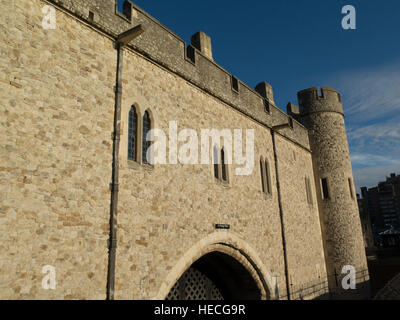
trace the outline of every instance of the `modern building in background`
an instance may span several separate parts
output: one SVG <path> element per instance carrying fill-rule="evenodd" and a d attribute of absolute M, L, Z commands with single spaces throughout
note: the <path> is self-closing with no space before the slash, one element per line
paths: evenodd
<path fill-rule="evenodd" d="M 361 189 L 363 206 L 365 206 L 371 221 L 376 244 L 381 242 L 381 234 L 386 234 L 396 233 L 400 228 L 400 176 L 393 173 L 385 181 L 379 182 L 377 186 L 372 188 L 361 187 Z"/>
<path fill-rule="evenodd" d="M 366 248 L 372 248 L 374 245 L 374 239 L 372 230 L 372 226 L 368 212 L 366 204 L 366 200 L 361 198 L 359 194 L 357 194 L 357 199 L 359 208 L 360 216 L 362 227 L 364 240 L 364 244 Z"/>

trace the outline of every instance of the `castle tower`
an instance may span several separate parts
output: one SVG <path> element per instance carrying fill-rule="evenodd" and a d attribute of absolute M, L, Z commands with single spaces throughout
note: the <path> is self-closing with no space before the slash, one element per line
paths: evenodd
<path fill-rule="evenodd" d="M 309 129 L 310 144 L 313 156 L 313 162 L 323 238 L 326 264 L 329 279 L 329 288 L 333 298 L 342 299 L 360 299 L 369 298 L 369 280 L 368 269 L 358 208 L 348 144 L 345 127 L 343 107 L 340 94 L 335 90 L 323 87 L 319 96 L 317 88 L 304 90 L 298 93 L 300 111 L 296 117 Z M 348 275 L 348 271 L 342 275 L 343 266 L 353 266 L 356 271 L 356 290 L 344 290 L 342 284 L 343 278 Z"/>

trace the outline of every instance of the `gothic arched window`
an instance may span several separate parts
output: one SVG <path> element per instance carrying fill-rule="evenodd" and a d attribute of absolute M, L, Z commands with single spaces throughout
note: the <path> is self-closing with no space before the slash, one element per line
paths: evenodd
<path fill-rule="evenodd" d="M 128 144 L 128 159 L 130 160 L 137 161 L 137 131 L 138 125 L 136 109 L 134 106 L 132 106 L 129 113 L 129 117 Z"/>

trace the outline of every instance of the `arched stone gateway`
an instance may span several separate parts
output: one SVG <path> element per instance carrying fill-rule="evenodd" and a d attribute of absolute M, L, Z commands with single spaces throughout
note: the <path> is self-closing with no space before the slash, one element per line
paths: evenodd
<path fill-rule="evenodd" d="M 212 234 L 195 245 L 183 256 L 172 270 L 162 285 L 156 299 L 179 300 L 248 300 L 275 299 L 271 277 L 254 250 L 244 241 L 230 232 L 223 231 Z"/>
<path fill-rule="evenodd" d="M 261 292 L 251 274 L 237 260 L 226 254 L 215 251 L 204 256 L 194 263 L 181 277 L 171 290 L 167 297 L 167 300 L 261 300 Z"/>

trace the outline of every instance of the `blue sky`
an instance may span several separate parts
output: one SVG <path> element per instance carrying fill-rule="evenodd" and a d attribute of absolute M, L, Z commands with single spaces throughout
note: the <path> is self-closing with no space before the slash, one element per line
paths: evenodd
<path fill-rule="evenodd" d="M 185 1 L 181 0 L 163 1 L 134 0 L 133 2 L 153 16 L 186 41 L 190 41 L 191 35 L 201 29 L 212 37 L 214 60 L 251 87 L 262 81 L 267 81 L 273 86 L 276 104 L 283 110 L 289 101 L 297 104 L 296 93 L 304 88 L 326 86 L 333 87 L 342 93 L 349 141 L 355 179 L 357 186 L 374 186 L 392 172 L 400 173 L 400 0 L 351 0 L 347 1 L 333 0 L 273 0 L 249 0 L 245 2 L 221 0 Z M 350 4 L 357 9 L 357 30 L 342 30 L 342 7 Z"/>

